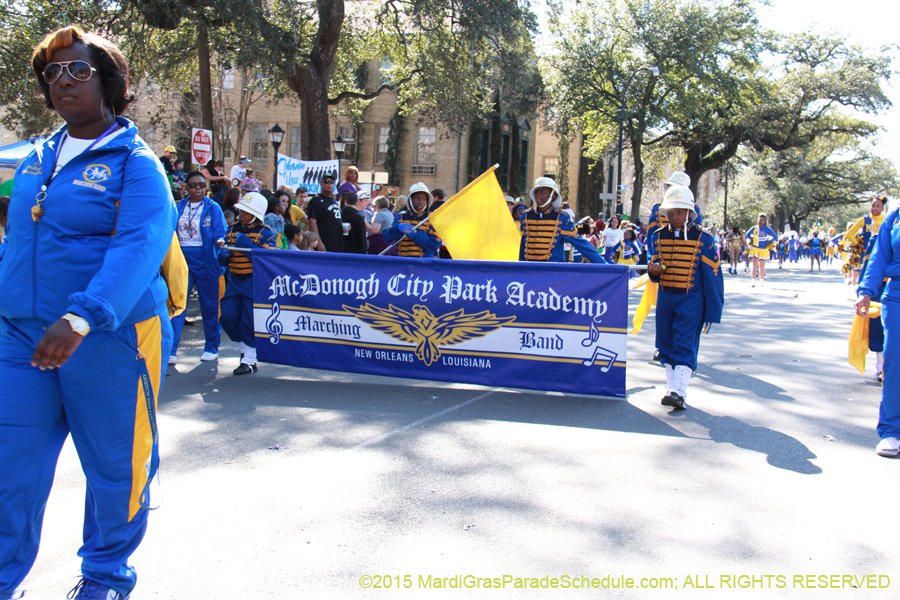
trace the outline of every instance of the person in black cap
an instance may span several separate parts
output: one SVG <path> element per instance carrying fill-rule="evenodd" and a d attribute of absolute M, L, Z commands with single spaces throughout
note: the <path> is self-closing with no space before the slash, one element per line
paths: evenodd
<path fill-rule="evenodd" d="M 308 204 L 307 214 L 309 229 L 317 234 L 328 252 L 343 252 L 343 230 L 341 209 L 338 203 L 333 197 L 333 193 L 335 181 L 335 175 L 330 172 L 325 172 L 321 179 L 321 192 L 312 197 Z"/>

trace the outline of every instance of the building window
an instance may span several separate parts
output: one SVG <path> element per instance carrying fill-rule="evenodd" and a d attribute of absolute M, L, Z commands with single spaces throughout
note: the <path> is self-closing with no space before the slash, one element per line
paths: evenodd
<path fill-rule="evenodd" d="M 417 131 L 417 137 L 415 151 L 415 165 L 433 165 L 435 162 L 436 127 L 419 127 Z"/>
<path fill-rule="evenodd" d="M 379 70 L 379 86 L 384 85 L 390 85 L 392 84 L 391 80 L 389 76 L 389 72 L 393 66 L 391 59 L 387 57 L 383 57 L 380 63 Z"/>
<path fill-rule="evenodd" d="M 378 164 L 383 164 L 387 158 L 388 142 L 390 130 L 390 126 L 377 126 L 377 150 L 375 162 Z"/>
<path fill-rule="evenodd" d="M 264 125 L 254 125 L 252 128 L 252 160 L 267 160 L 268 156 L 268 148 L 269 144 L 267 127 Z"/>
<path fill-rule="evenodd" d="M 233 69 L 227 69 L 224 71 L 222 85 L 225 90 L 234 90 L 235 77 Z"/>
<path fill-rule="evenodd" d="M 544 156 L 543 159 L 543 176 L 548 177 L 556 177 L 558 173 L 558 157 L 554 156 Z"/>
<path fill-rule="evenodd" d="M 300 126 L 290 126 L 290 144 L 289 148 L 291 157 L 297 159 L 301 159 L 301 130 Z"/>

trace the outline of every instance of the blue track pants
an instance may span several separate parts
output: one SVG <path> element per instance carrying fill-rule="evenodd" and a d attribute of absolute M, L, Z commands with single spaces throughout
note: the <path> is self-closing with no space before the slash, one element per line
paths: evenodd
<path fill-rule="evenodd" d="M 252 277 L 243 280 L 233 276 L 229 279 L 221 305 L 221 324 L 223 329 L 233 342 L 242 342 L 252 348 L 256 347 L 253 318 L 253 282 Z"/>
<path fill-rule="evenodd" d="M 85 337 L 70 359 L 60 369 L 41 371 L 30 364 L 35 349 L 49 323 L 2 320 L 0 324 L 0 513 L 0 600 L 7 599 L 25 578 L 37 555 L 44 511 L 51 488 L 58 456 L 66 438 L 70 432 L 87 480 L 83 543 L 78 553 L 82 560 L 82 574 L 127 596 L 136 583 L 135 571 L 126 563 L 144 537 L 148 511 L 139 501 L 147 480 L 146 466 L 153 446 L 148 405 L 140 380 L 138 354 L 143 353 L 152 389 L 154 411 L 172 342 L 172 332 L 165 305 L 157 316 L 113 332 L 93 331 Z"/>
<path fill-rule="evenodd" d="M 675 366 L 687 366 L 694 372 L 697 367 L 697 359 L 703 322 L 704 297 L 702 293 L 682 294 L 673 294 L 660 289 L 656 309 L 656 346 L 659 351 L 659 363 Z"/>
<path fill-rule="evenodd" d="M 890 437 L 900 437 L 900 302 L 894 300 L 882 299 L 882 318 L 884 329 L 884 374 L 878 426 L 877 431 L 881 438 Z"/>

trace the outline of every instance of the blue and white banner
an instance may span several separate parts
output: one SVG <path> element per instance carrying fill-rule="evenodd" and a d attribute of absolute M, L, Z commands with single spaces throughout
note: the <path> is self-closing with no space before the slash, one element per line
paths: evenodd
<path fill-rule="evenodd" d="M 277 153 L 277 172 L 279 185 L 287 185 L 293 190 L 301 186 L 305 187 L 311 196 L 321 192 L 320 181 L 325 174 L 330 174 L 335 177 L 335 189 L 343 177 L 338 173 L 339 165 L 338 160 L 318 161 L 305 161 Z"/>
<path fill-rule="evenodd" d="M 410 378 L 620 397 L 626 397 L 627 266 L 443 260 L 270 250 L 255 250 L 252 257 L 254 278 L 254 324 L 260 361 L 310 368 Z"/>

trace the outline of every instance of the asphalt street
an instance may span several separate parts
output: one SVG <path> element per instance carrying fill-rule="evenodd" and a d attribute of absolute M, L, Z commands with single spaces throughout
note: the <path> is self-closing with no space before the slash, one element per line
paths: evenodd
<path fill-rule="evenodd" d="M 875 456 L 875 427 L 881 387 L 869 379 L 875 358 L 871 354 L 865 379 L 847 363 L 847 340 L 853 316 L 851 288 L 842 284 L 837 265 L 812 274 L 803 263 L 781 270 L 771 264 L 765 288 L 750 288 L 749 274 L 727 275 L 724 322 L 702 338 L 699 371 L 689 387 L 686 412 L 671 413 L 660 403 L 665 383 L 664 369 L 650 360 L 655 340 L 652 314 L 640 335 L 628 337 L 628 400 L 548 393 L 323 372 L 264 364 L 256 375 L 233 377 L 239 358 L 235 344 L 224 342 L 218 363 L 200 363 L 202 329 L 195 301 L 176 368 L 170 367 L 160 400 L 162 506 L 151 515 L 147 536 L 132 561 L 140 577 L 132 599 L 195 600 L 453 598 L 897 598 L 900 588 L 900 552 L 896 543 L 900 461 Z M 46 513 L 40 555 L 25 585 L 29 598 L 63 598 L 78 579 L 84 483 L 74 446 L 66 442 Z M 480 578 L 489 578 L 506 587 L 488 590 Z M 533 376 L 554 377 L 550 364 Z M 548 587 L 516 589 L 518 583 Z M 640 294 L 631 292 L 632 311 Z"/>

